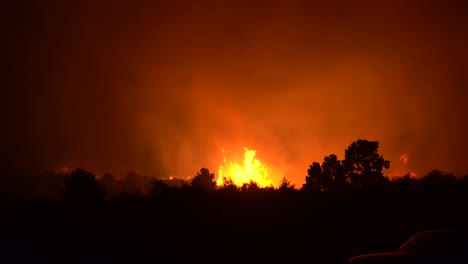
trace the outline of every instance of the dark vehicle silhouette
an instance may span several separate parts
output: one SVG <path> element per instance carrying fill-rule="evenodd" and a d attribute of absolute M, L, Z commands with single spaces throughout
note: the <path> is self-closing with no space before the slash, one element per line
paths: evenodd
<path fill-rule="evenodd" d="M 396 251 L 361 255 L 350 258 L 348 264 L 375 264 L 392 263 L 396 264 L 405 263 L 464 263 L 468 263 L 468 232 L 464 230 L 430 230 L 417 233 L 399 247 Z"/>

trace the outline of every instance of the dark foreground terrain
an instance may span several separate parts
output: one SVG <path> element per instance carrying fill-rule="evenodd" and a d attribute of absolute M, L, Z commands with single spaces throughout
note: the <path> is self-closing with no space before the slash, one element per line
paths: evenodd
<path fill-rule="evenodd" d="M 350 256 L 371 252 L 393 250 L 418 230 L 437 228 L 466 228 L 468 221 L 467 193 L 463 190 L 408 191 L 379 190 L 335 194 L 310 194 L 294 191 L 286 192 L 272 191 L 244 193 L 240 192 L 203 192 L 177 191 L 164 193 L 151 198 L 132 195 L 124 195 L 114 200 L 90 204 L 69 204 L 61 202 L 3 199 L 1 219 L 1 262 L 30 263 L 137 263 L 195 262 L 200 263 L 228 262 L 247 263 L 253 262 L 318 263 L 344 263 Z"/>

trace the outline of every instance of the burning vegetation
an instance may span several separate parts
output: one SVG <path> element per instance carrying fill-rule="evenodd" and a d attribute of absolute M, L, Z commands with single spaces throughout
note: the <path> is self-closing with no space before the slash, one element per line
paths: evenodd
<path fill-rule="evenodd" d="M 232 181 L 235 185 L 240 186 L 247 184 L 253 181 L 261 187 L 273 186 L 273 183 L 269 177 L 268 167 L 259 160 L 255 158 L 256 152 L 257 151 L 246 148 L 244 148 L 244 153 L 243 158 L 237 159 L 232 156 L 226 158 L 226 154 L 229 153 L 222 148 L 223 155 L 223 164 L 219 166 L 218 174 L 218 178 L 216 184 L 219 186 L 223 185 L 223 182 Z"/>

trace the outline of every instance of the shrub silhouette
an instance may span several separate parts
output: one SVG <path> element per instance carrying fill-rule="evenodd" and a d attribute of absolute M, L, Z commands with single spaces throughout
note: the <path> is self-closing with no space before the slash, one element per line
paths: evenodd
<path fill-rule="evenodd" d="M 261 189 L 257 183 L 255 181 L 251 180 L 247 183 L 244 183 L 241 187 L 241 191 L 244 192 L 257 192 Z"/>
<path fill-rule="evenodd" d="M 161 180 L 154 180 L 153 185 L 153 187 L 151 191 L 153 197 L 159 194 L 164 193 L 168 191 L 170 187 L 163 181 Z"/>
<path fill-rule="evenodd" d="M 219 190 L 229 192 L 235 192 L 239 190 L 238 186 L 236 185 L 232 179 L 228 179 L 224 177 L 223 179 L 223 183 L 219 188 Z"/>

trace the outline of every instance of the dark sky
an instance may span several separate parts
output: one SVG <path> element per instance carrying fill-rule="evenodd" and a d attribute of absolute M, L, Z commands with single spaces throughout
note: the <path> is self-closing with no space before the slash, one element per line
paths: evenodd
<path fill-rule="evenodd" d="M 82 167 L 100 173 L 110 171 L 118 175 L 133 170 L 155 176 L 193 176 L 203 165 L 216 171 L 221 159 L 221 147 L 234 150 L 247 146 L 258 150 L 257 156 L 274 170 L 281 170 L 296 183 L 302 184 L 309 165 L 334 152 L 342 159 L 346 146 L 360 138 L 380 141 L 380 153 L 392 162 L 390 173 L 413 171 L 423 174 L 435 168 L 460 174 L 467 173 L 468 132 L 466 103 L 468 98 L 468 9 L 464 1 L 214 1 L 14 1 L 2 8 L 5 15 L 3 25 L 4 77 L 2 81 L 2 160 L 7 168 L 42 170 L 63 166 Z M 407 156 L 407 165 L 399 159 Z"/>

